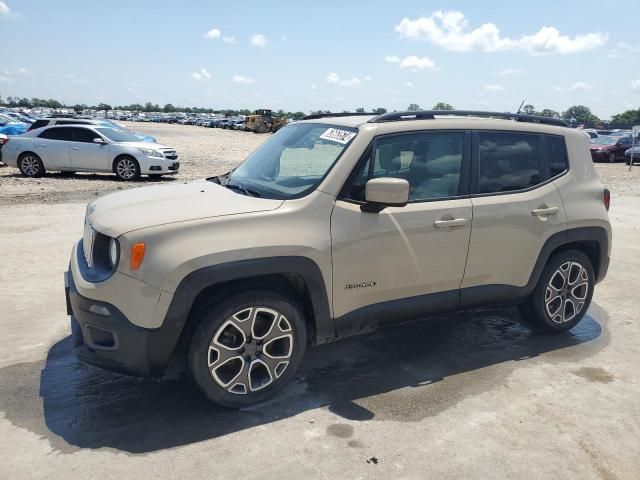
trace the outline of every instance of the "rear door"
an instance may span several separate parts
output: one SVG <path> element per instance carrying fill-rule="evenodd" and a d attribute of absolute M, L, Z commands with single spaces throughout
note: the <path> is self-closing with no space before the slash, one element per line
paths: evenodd
<path fill-rule="evenodd" d="M 70 143 L 72 139 L 71 129 L 68 127 L 50 127 L 42 132 L 35 140 L 36 148 L 47 169 L 68 169 L 70 165 Z"/>
<path fill-rule="evenodd" d="M 509 287 L 521 287 L 527 284 L 542 247 L 550 236 L 566 229 L 566 216 L 562 200 L 553 180 L 567 171 L 567 156 L 564 138 L 560 136 L 504 131 L 478 131 L 473 134 L 472 185 L 473 222 L 468 258 L 462 285 L 462 307 L 468 307 L 503 298 L 491 298 L 509 292 Z M 486 287 L 481 289 L 467 290 L 472 287 Z"/>
<path fill-rule="evenodd" d="M 77 127 L 70 127 L 72 131 L 73 139 L 70 152 L 71 158 L 71 168 L 75 170 L 96 171 L 111 171 L 108 152 L 109 148 L 107 144 L 99 144 L 92 142 L 96 138 L 102 138 L 98 134 L 89 128 Z"/>

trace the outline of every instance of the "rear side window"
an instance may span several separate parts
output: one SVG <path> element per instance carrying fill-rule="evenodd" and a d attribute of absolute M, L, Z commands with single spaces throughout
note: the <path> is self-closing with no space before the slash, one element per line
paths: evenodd
<path fill-rule="evenodd" d="M 72 128 L 73 134 L 73 142 L 93 143 L 93 139 L 100 136 L 91 130 L 84 128 Z"/>
<path fill-rule="evenodd" d="M 36 129 L 44 127 L 48 125 L 49 124 L 49 120 L 37 120 L 32 124 L 31 129 Z"/>
<path fill-rule="evenodd" d="M 39 135 L 39 138 L 54 140 L 72 141 L 72 136 L 71 129 L 67 127 L 53 127 L 55 128 L 50 128 L 46 130 Z"/>
<path fill-rule="evenodd" d="M 551 178 L 556 176 L 568 169 L 567 151 L 564 137 L 548 135 L 546 136 L 548 145 L 549 155 L 548 153 L 549 175 Z"/>
<path fill-rule="evenodd" d="M 521 190 L 537 185 L 545 180 L 541 151 L 541 136 L 534 134 L 526 134 L 511 132 L 479 132 L 479 157 L 477 193 L 494 193 Z"/>

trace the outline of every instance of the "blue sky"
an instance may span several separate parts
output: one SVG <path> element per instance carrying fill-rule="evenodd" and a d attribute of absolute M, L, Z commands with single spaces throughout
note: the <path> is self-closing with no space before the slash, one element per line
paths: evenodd
<path fill-rule="evenodd" d="M 69 104 L 102 102 L 120 104 L 149 101 L 161 104 L 209 106 L 215 108 L 266 108 L 296 110 L 373 108 L 404 109 L 412 102 L 428 109 L 441 100 L 466 109 L 515 110 L 523 99 L 540 109 L 549 108 L 559 111 L 576 104 L 585 104 L 602 117 L 640 106 L 640 48 L 638 0 L 608 0 L 504 2 L 492 1 L 340 1 L 306 2 L 296 1 L 258 2 L 170 1 L 0 0 L 0 35 L 3 45 L 0 64 L 0 95 L 55 98 Z"/>

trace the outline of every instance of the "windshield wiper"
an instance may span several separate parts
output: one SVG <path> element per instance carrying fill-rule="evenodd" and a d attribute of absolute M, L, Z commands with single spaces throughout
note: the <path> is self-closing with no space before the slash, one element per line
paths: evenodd
<path fill-rule="evenodd" d="M 226 183 L 222 185 L 230 189 L 238 191 L 248 196 L 259 197 L 261 197 L 261 194 L 255 190 L 250 189 L 237 185 L 229 183 Z"/>

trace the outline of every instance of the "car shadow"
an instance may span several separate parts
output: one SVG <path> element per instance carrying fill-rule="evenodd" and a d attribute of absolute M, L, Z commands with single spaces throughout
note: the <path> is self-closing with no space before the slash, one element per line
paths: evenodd
<path fill-rule="evenodd" d="M 0 409 L 11 422 L 46 437 L 57 452 L 72 452 L 80 448 L 111 448 L 132 454 L 141 454 L 215 438 L 324 407 L 341 417 L 352 421 L 377 420 L 415 421 L 440 413 L 465 398 L 503 386 L 512 372 L 533 362 L 578 362 L 603 348 L 602 327 L 593 317 L 594 313 L 602 321 L 607 315 L 596 305 L 573 331 L 557 335 L 535 335 L 519 324 L 516 310 L 487 310 L 431 319 L 386 329 L 309 350 L 295 380 L 270 402 L 239 411 L 216 406 L 208 402 L 189 380 L 160 380 L 123 376 L 83 364 L 72 355 L 70 336 L 51 347 L 45 363 L 21 364 L 0 369 Z M 18 384 L 39 377 L 40 404 L 29 406 L 24 393 L 30 387 Z"/>

